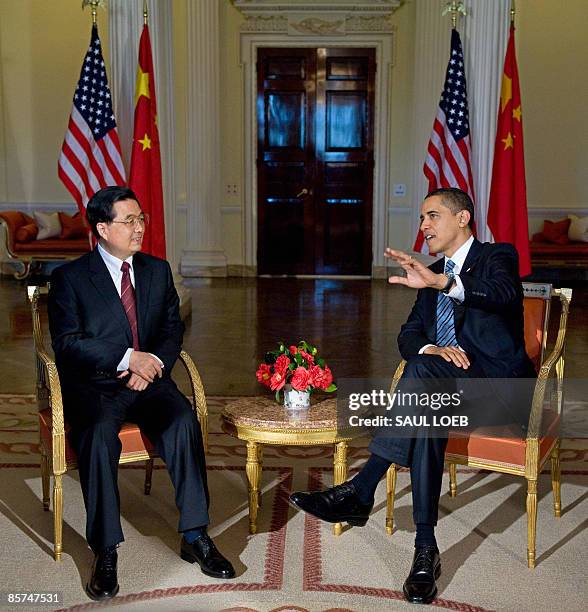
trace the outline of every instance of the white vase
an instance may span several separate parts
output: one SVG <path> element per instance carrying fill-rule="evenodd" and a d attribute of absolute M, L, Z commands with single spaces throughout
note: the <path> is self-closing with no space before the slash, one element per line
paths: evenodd
<path fill-rule="evenodd" d="M 310 391 L 299 391 L 292 389 L 291 385 L 287 384 L 284 388 L 284 407 L 289 410 L 302 410 L 310 408 Z"/>

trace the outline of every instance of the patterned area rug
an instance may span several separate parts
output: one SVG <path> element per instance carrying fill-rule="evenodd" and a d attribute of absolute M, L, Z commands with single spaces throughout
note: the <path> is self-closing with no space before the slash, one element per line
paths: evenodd
<path fill-rule="evenodd" d="M 64 555 L 61 563 L 52 561 L 52 512 L 43 512 L 41 503 L 36 405 L 33 396 L 0 395 L 0 527 L 5 551 L 0 561 L 0 591 L 60 592 L 60 610 L 78 610 L 105 607 L 121 610 L 183 610 L 240 612 L 397 610 L 410 607 L 402 598 L 402 584 L 410 567 L 414 534 L 411 512 L 410 479 L 405 470 L 399 474 L 395 515 L 397 529 L 391 537 L 385 534 L 385 487 L 380 484 L 372 517 L 365 528 L 346 528 L 340 537 L 334 536 L 329 525 L 291 510 L 286 501 L 291 489 L 321 488 L 332 483 L 332 447 L 264 447 L 263 499 L 258 518 L 259 534 L 248 535 L 244 444 L 221 431 L 218 416 L 226 402 L 234 398 L 210 397 L 210 444 L 208 461 L 212 524 L 210 531 L 220 549 L 234 562 L 238 577 L 232 581 L 220 581 L 208 578 L 178 557 L 177 512 L 172 488 L 163 464 L 156 465 L 150 497 L 142 494 L 143 469 L 139 464 L 120 468 L 121 513 L 126 540 L 119 550 L 120 595 L 105 605 L 88 601 L 83 589 L 93 558 L 85 543 L 83 502 L 76 471 L 64 477 Z M 458 497 L 453 499 L 444 493 L 441 500 L 438 539 L 442 554 L 443 572 L 434 606 L 455 610 L 528 610 L 542 608 L 584 609 L 588 591 L 585 578 L 588 517 L 588 447 L 586 439 L 565 439 L 562 452 L 562 518 L 553 518 L 550 477 L 547 472 L 540 477 L 536 570 L 526 569 L 525 483 L 523 479 L 466 469 L 458 470 Z M 351 468 L 360 466 L 368 455 L 365 442 L 355 441 L 348 454 Z"/>

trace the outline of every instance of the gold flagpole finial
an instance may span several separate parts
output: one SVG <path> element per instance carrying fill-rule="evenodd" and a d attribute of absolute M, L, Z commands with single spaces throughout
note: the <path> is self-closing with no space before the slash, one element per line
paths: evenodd
<path fill-rule="evenodd" d="M 511 5 L 510 15 L 511 21 L 511 25 L 514 25 L 516 9 L 515 6 L 515 0 L 512 0 Z"/>
<path fill-rule="evenodd" d="M 459 14 L 466 16 L 466 11 L 465 6 L 463 1 L 451 0 L 447 2 L 442 14 L 444 16 L 450 13 L 452 22 L 452 28 L 455 29 L 457 24 L 457 19 Z"/>
<path fill-rule="evenodd" d="M 92 22 L 95 26 L 97 23 L 97 9 L 99 6 L 105 10 L 105 0 L 83 0 L 82 3 L 82 10 L 87 6 L 91 7 Z"/>
<path fill-rule="evenodd" d="M 147 0 L 143 0 L 143 11 L 144 25 L 148 25 L 148 11 Z"/>

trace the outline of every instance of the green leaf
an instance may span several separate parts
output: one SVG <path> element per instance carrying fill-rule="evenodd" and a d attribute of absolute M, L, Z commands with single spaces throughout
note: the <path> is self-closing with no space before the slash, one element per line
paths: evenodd
<path fill-rule="evenodd" d="M 320 366 L 323 370 L 325 365 L 325 360 L 322 358 L 318 358 L 320 359 L 316 360 L 316 364 Z"/>
<path fill-rule="evenodd" d="M 337 387 L 333 382 L 330 386 L 325 389 L 326 392 L 332 392 L 336 390 L 337 388 Z"/>
<path fill-rule="evenodd" d="M 277 390 L 275 393 L 275 398 L 277 403 L 281 403 L 280 394 L 280 390 Z"/>

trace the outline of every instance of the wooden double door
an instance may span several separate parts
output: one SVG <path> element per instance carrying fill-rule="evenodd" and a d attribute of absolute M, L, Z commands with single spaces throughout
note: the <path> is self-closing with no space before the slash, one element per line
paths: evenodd
<path fill-rule="evenodd" d="M 263 48 L 258 51 L 257 72 L 258 76 L 257 107 L 258 142 L 257 161 L 258 208 L 258 274 L 304 274 L 371 275 L 372 251 L 372 226 L 375 54 L 373 49 L 349 48 Z"/>

